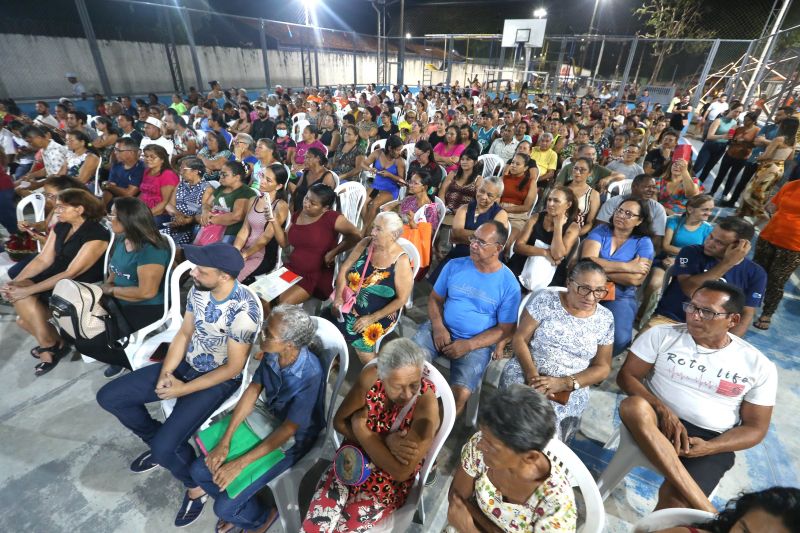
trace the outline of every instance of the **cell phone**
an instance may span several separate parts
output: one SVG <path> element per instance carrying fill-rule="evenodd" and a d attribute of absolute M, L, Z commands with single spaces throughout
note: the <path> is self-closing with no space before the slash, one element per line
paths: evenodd
<path fill-rule="evenodd" d="M 274 215 L 272 210 L 271 201 L 271 195 L 267 192 L 264 193 L 265 203 L 265 212 L 264 210 L 265 219 L 269 221 L 273 218 Z"/>

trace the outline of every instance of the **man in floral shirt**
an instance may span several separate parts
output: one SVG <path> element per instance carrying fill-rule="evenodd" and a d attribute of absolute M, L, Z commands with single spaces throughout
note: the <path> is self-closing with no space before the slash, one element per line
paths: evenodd
<path fill-rule="evenodd" d="M 101 389 L 96 397 L 100 406 L 114 415 L 148 445 L 149 449 L 133 461 L 130 467 L 133 472 L 142 473 L 163 465 L 188 489 L 175 520 L 175 527 L 187 526 L 199 517 L 208 495 L 191 478 L 189 467 L 197 456 L 188 441 L 210 415 L 239 388 L 245 363 L 260 326 L 262 314 L 257 300 L 246 288 L 238 284 L 237 277 L 244 264 L 240 252 L 229 244 L 217 243 L 204 246 L 187 246 L 183 248 L 187 259 L 197 265 L 190 271 L 194 284 L 188 295 L 183 324 L 171 343 L 164 362 L 150 365 L 118 378 Z M 171 399 L 177 400 L 171 414 L 163 424 L 151 418 L 144 404 Z"/>

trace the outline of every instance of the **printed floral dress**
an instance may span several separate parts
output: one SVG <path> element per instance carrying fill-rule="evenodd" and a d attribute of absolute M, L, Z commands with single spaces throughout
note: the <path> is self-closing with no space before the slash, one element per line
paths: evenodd
<path fill-rule="evenodd" d="M 303 531 L 314 533 L 362 533 L 370 530 L 390 513 L 404 504 L 416 477 L 416 472 L 407 481 L 396 481 L 386 472 L 372 464 L 370 476 L 359 486 L 349 486 L 340 482 L 335 474 L 333 464 L 323 475 L 318 485 L 303 524 Z M 372 431 L 381 435 L 388 434 L 395 420 L 404 406 L 395 404 L 390 407 L 384 386 L 381 380 L 377 379 L 365 396 L 365 405 L 368 411 L 366 425 Z M 411 427 L 416 406 L 414 404 L 396 430 L 400 431 L 407 430 Z M 420 396 L 429 390 L 435 393 L 435 386 L 426 378 L 421 379 Z M 423 466 L 421 461 L 416 468 L 417 472 Z"/>
<path fill-rule="evenodd" d="M 344 323 L 338 325 L 348 343 L 355 349 L 362 352 L 372 353 L 376 342 L 397 321 L 397 313 L 393 313 L 368 326 L 359 334 L 354 329 L 355 323 L 359 317 L 370 314 L 381 309 L 396 298 L 395 281 L 395 266 L 397 259 L 405 253 L 399 255 L 393 264 L 384 269 L 376 268 L 371 261 L 367 267 L 364 281 L 356 297 L 356 302 L 351 311 L 344 316 Z M 347 272 L 346 277 L 347 286 L 354 291 L 358 290 L 359 282 L 362 275 L 369 248 L 367 246 L 360 256 Z"/>
<path fill-rule="evenodd" d="M 505 502 L 502 493 L 495 488 L 488 476 L 489 467 L 485 464 L 479 445 L 481 436 L 480 430 L 463 446 L 461 456 L 461 466 L 468 475 L 474 479 L 474 498 L 477 505 L 490 521 L 505 532 L 529 533 L 576 532 L 577 515 L 574 494 L 566 474 L 555 461 L 551 461 L 550 475 L 533 493 L 525 504 L 516 504 Z"/>

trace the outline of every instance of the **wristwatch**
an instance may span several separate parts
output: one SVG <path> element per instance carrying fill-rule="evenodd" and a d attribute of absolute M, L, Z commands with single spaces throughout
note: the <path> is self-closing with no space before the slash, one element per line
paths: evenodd
<path fill-rule="evenodd" d="M 577 380 L 574 376 L 568 376 L 571 378 L 572 382 L 572 387 L 573 391 L 576 391 L 580 389 L 581 387 L 580 383 Z"/>

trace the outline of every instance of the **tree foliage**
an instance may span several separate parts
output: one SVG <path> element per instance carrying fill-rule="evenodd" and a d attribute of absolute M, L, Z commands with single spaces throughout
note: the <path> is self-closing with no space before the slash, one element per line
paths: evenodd
<path fill-rule="evenodd" d="M 657 58 L 650 80 L 650 84 L 654 82 L 659 74 L 665 58 L 674 52 L 683 49 L 692 50 L 696 45 L 671 41 L 662 41 L 662 39 L 701 38 L 713 38 L 716 32 L 702 25 L 704 14 L 703 3 L 695 0 L 645 0 L 641 6 L 632 11 L 643 22 L 648 31 L 641 36 L 658 40 L 652 45 L 653 56 Z"/>

